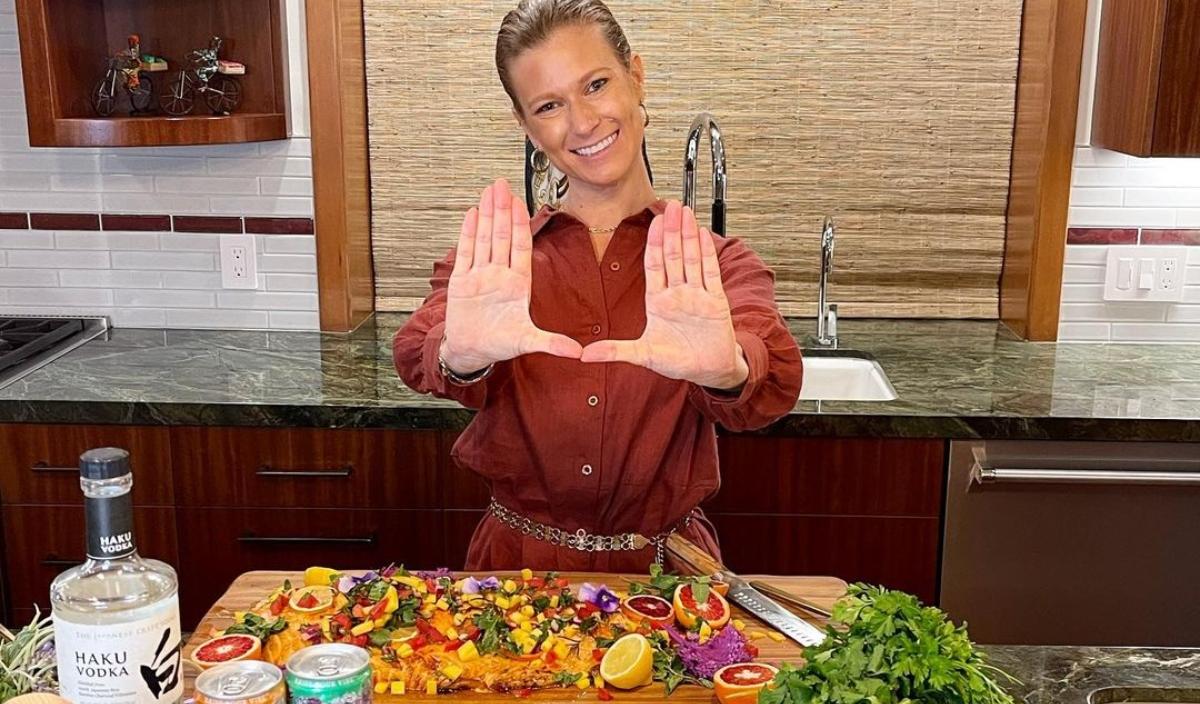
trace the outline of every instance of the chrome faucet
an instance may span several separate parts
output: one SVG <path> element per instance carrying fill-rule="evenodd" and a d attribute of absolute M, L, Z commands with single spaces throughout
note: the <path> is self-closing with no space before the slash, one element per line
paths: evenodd
<path fill-rule="evenodd" d="M 696 192 L 696 169 L 701 138 L 706 134 L 709 138 L 713 166 L 712 181 L 713 194 L 711 231 L 715 234 L 724 236 L 725 232 L 726 206 L 725 202 L 727 189 L 725 151 L 720 129 L 711 114 L 705 112 L 698 115 L 694 120 L 688 132 L 684 161 L 683 204 L 695 210 Z"/>
<path fill-rule="evenodd" d="M 821 237 L 821 266 L 819 280 L 817 321 L 817 335 L 814 341 L 817 346 L 836 349 L 838 345 L 837 323 L 838 319 L 837 304 L 828 303 L 827 296 L 828 279 L 833 269 L 833 255 L 836 233 L 836 226 L 831 215 L 825 217 Z"/>

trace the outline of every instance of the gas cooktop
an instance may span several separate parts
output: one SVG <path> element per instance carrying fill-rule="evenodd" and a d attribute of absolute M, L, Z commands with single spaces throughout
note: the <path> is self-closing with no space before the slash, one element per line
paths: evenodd
<path fill-rule="evenodd" d="M 90 340 L 105 333 L 108 328 L 107 318 L 97 318 L 0 316 L 0 388 L 16 380 Z"/>

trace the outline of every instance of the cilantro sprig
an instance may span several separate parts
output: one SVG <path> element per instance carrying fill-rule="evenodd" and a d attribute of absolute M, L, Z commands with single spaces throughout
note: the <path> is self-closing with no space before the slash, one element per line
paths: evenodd
<path fill-rule="evenodd" d="M 825 642 L 804 650 L 805 665 L 796 668 L 785 663 L 771 685 L 760 692 L 757 704 L 907 704 L 912 701 L 933 704 L 1012 704 L 1012 697 L 1003 690 L 998 680 L 1017 682 L 1014 678 L 986 662 L 984 655 L 973 647 L 964 626 L 955 626 L 940 609 L 922 606 L 911 594 L 856 583 L 849 588 L 848 596 L 833 607 L 833 625 L 827 627 Z"/>
<path fill-rule="evenodd" d="M 269 636 L 287 630 L 288 624 L 284 618 L 280 617 L 273 620 L 269 620 L 252 613 L 247 613 L 241 621 L 230 626 L 223 632 L 227 635 L 236 634 L 245 634 L 254 636 L 264 643 Z"/>
<path fill-rule="evenodd" d="M 708 599 L 711 582 L 709 576 L 683 576 L 664 573 L 661 565 L 651 564 L 649 570 L 649 582 L 630 581 L 629 594 L 633 595 L 642 594 L 649 594 L 659 596 L 669 601 L 673 599 L 675 592 L 680 585 L 692 585 L 692 596 L 699 605 L 705 603 Z"/>

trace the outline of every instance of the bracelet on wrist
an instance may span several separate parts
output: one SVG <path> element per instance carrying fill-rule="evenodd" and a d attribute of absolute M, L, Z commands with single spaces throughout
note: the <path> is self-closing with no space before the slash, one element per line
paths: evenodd
<path fill-rule="evenodd" d="M 438 360 L 439 370 L 442 375 L 452 383 L 462 386 L 466 386 L 478 383 L 490 376 L 494 369 L 494 364 L 490 364 L 483 369 L 467 375 L 461 375 L 453 371 L 448 365 L 443 357 L 439 354 Z"/>

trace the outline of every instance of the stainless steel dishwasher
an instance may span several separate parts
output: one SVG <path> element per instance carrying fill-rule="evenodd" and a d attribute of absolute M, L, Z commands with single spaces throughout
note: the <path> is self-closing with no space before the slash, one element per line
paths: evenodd
<path fill-rule="evenodd" d="M 1175 646 L 1200 646 L 1200 444 L 1115 442 L 999 441 L 956 441 L 951 444 L 941 582 L 941 605 L 954 619 L 968 621 L 972 639 L 980 643 L 1025 644 Z"/>

